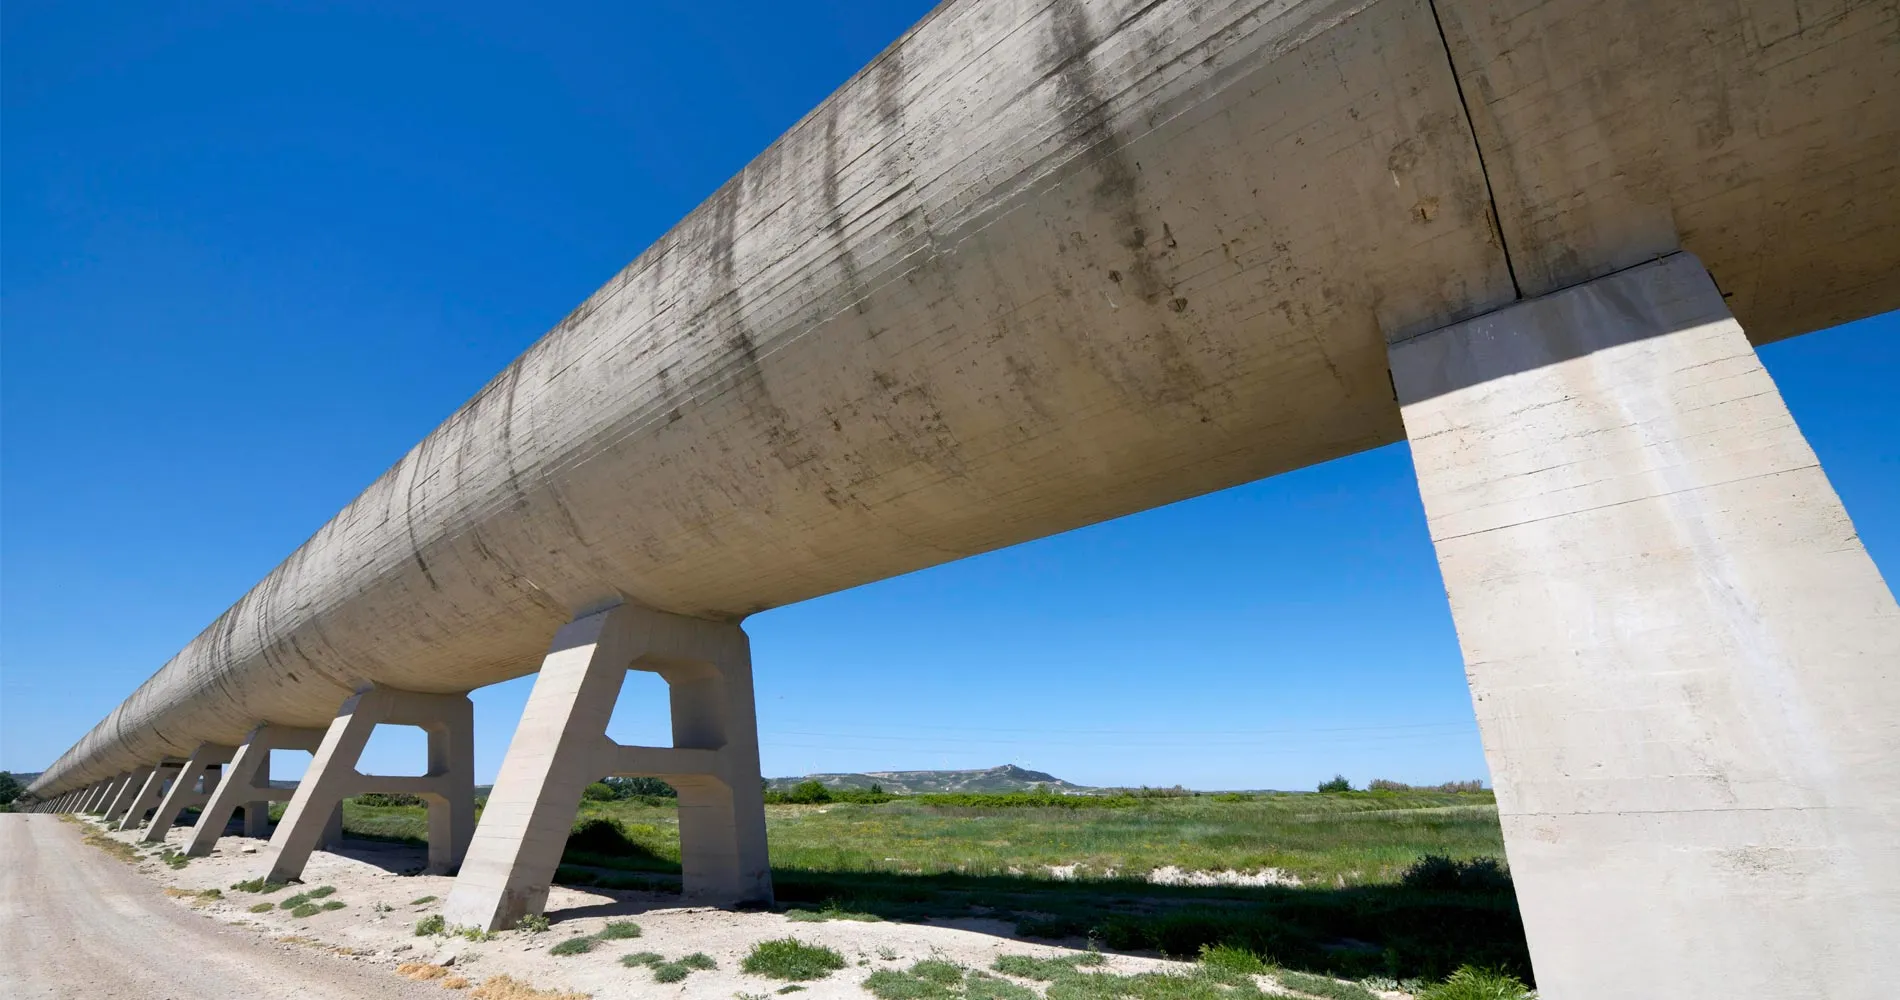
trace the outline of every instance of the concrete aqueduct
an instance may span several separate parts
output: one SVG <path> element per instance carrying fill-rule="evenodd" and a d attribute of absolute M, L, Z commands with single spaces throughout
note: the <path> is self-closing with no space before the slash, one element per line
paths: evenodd
<path fill-rule="evenodd" d="M 607 773 L 662 775 L 679 786 L 686 891 L 722 902 L 769 898 L 749 655 L 739 621 L 752 612 L 1407 439 L 1468 670 L 1539 983 L 1550 1000 L 1644 995 L 1659 981 L 1681 997 L 1873 996 L 1900 968 L 1900 613 L 1753 346 L 1900 306 L 1900 20 L 1893 3 L 1811 0 L 1656 3 L 1619 0 L 952 0 L 936 10 L 527 351 L 89 732 L 31 787 L 44 808 L 99 809 L 160 834 L 193 795 L 207 801 L 191 850 L 206 851 L 237 807 L 261 825 L 270 746 L 316 748 L 258 872 L 291 877 L 334 827 L 338 799 L 363 789 L 413 790 L 431 801 L 431 860 L 459 873 L 448 920 L 497 928 L 540 908 L 583 784 Z M 479 828 L 470 807 L 468 690 L 540 670 Z M 623 670 L 659 671 L 672 688 L 673 747 L 618 747 L 603 732 Z M 427 778 L 361 776 L 356 755 L 377 722 L 420 723 L 431 732 Z"/>

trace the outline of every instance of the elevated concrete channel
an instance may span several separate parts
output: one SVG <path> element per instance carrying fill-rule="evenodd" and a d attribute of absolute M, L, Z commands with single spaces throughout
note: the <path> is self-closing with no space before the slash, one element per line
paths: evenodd
<path fill-rule="evenodd" d="M 1900 972 L 1888 943 L 1900 922 L 1900 614 L 1751 346 L 1900 306 L 1900 15 L 1891 3 L 1382 0 L 1257 3 L 972 0 L 940 7 L 526 352 L 88 733 L 31 788 L 48 801 L 246 738 L 258 726 L 328 729 L 317 757 L 345 769 L 361 726 L 339 708 L 367 694 L 457 696 L 546 664 L 450 903 L 450 919 L 496 927 L 538 907 L 582 783 L 609 771 L 667 774 L 695 789 L 687 891 L 727 901 L 767 896 L 748 657 L 737 622 L 754 612 L 1409 438 L 1470 674 L 1543 996 L 1635 996 L 1664 981 L 1681 996 L 1865 996 Z M 659 670 L 674 688 L 675 747 L 613 748 L 598 698 L 626 668 Z M 296 794 L 272 856 L 306 849 L 323 802 L 356 783 L 317 767 Z M 433 769 L 432 795 L 467 781 Z"/>

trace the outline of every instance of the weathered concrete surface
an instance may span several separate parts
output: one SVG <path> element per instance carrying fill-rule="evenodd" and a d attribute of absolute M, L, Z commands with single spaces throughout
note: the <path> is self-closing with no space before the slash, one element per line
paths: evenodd
<path fill-rule="evenodd" d="M 273 787 L 270 776 L 270 754 L 273 749 L 305 750 L 314 753 L 320 749 L 327 730 L 262 725 L 253 729 L 236 751 L 203 809 L 184 853 L 193 857 L 207 856 L 222 835 L 232 815 L 241 808 L 245 811 L 244 830 L 247 836 L 264 837 L 268 829 L 268 804 L 274 801 L 287 801 L 293 797 L 293 790 Z M 335 832 L 327 831 L 316 846 L 320 849 L 340 839 L 340 811 L 331 816 Z"/>
<path fill-rule="evenodd" d="M 542 665 L 444 914 L 450 924 L 491 930 L 513 926 L 522 916 L 542 911 L 586 784 L 611 775 L 663 777 L 678 790 L 682 891 L 687 900 L 721 904 L 771 904 L 773 897 L 767 848 L 749 643 L 741 628 L 623 605 L 579 619 L 558 632 Z M 671 747 L 626 747 L 607 738 L 606 729 L 628 669 L 656 671 L 668 682 L 673 740 Z"/>
<path fill-rule="evenodd" d="M 62 792 L 209 742 L 234 743 L 259 722 L 318 727 L 363 683 L 453 693 L 532 671 L 553 632 L 574 617 L 618 600 L 723 620 L 1395 441 L 1401 430 L 1386 371 L 1384 340 L 1475 315 L 1533 291 L 1683 245 L 1703 253 L 1743 317 L 1776 336 L 1900 305 L 1900 220 L 1900 110 L 1878 90 L 1893 77 L 1897 11 L 1890 3 L 1849 3 L 1824 16 L 1765 1 L 1683 13 L 1612 0 L 1426 4 L 1425 0 L 986 1 L 942 6 L 568 317 L 258 585 L 38 779 L 36 792 Z M 1493 191 L 1506 223 L 1503 241 L 1490 223 Z"/>
<path fill-rule="evenodd" d="M 340 835 L 340 809 L 343 798 L 370 791 L 419 795 L 427 804 L 429 873 L 449 873 L 460 865 L 474 831 L 473 706 L 465 695 L 425 694 L 372 686 L 347 700 L 327 729 L 261 860 L 265 881 L 286 882 L 300 878 L 311 851 Z M 427 771 L 421 776 L 364 775 L 355 768 L 373 731 L 380 724 L 417 726 L 427 733 Z"/>
<path fill-rule="evenodd" d="M 1651 996 L 1662 982 L 1681 997 L 1747 996 L 1761 999 L 1883 996 L 1900 972 L 1892 942 L 1900 928 L 1900 610 L 1749 342 L 1693 256 L 1684 253 L 1395 345 L 1393 369 L 1431 531 L 1465 658 L 1541 995 L 1551 1000 Z"/>

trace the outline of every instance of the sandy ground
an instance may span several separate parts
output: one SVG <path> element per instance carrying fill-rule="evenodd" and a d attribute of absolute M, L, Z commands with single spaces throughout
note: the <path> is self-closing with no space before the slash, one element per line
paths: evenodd
<path fill-rule="evenodd" d="M 453 879 L 418 874 L 420 851 L 355 842 L 343 853 L 313 853 L 301 886 L 264 897 L 229 888 L 260 873 L 260 840 L 227 835 L 212 855 L 175 870 L 153 860 L 130 865 L 82 842 L 83 827 L 50 816 L 0 815 L 0 994 L 6 997 L 434 997 L 444 1000 L 458 993 L 403 980 L 394 971 L 401 962 L 442 964 L 474 985 L 502 973 L 540 988 L 588 993 L 600 1000 L 637 997 L 729 997 L 773 994 L 784 983 L 741 973 L 741 959 L 757 941 L 788 936 L 837 949 L 851 965 L 806 989 L 799 997 L 867 999 L 859 984 L 877 967 L 899 967 L 932 956 L 983 969 L 1002 954 L 1059 955 L 1068 950 L 1012 939 L 1012 925 L 978 919 L 931 923 L 795 922 L 781 914 L 733 912 L 681 905 L 675 895 L 554 888 L 547 911 L 554 927 L 548 933 L 505 932 L 486 942 L 414 935 L 415 922 L 439 911 Z M 719 964 L 678 984 L 657 984 L 648 969 L 622 967 L 621 954 L 654 951 L 669 959 L 704 951 Z M 265 900 L 280 901 L 297 889 L 328 885 L 346 907 L 300 919 L 279 908 L 254 915 L 247 910 Z M 568 937 L 597 933 L 609 919 L 633 919 L 644 931 L 639 939 L 602 942 L 589 954 L 556 958 L 548 949 Z M 1185 968 L 1184 964 L 1134 956 L 1110 956 L 1108 969 L 1121 973 Z M 207 901 L 163 891 L 223 889 L 223 899 Z M 169 843 L 180 850 L 189 830 L 173 830 Z M 133 834 L 112 834 L 130 844 Z"/>
<path fill-rule="evenodd" d="M 82 842 L 80 828 L 50 815 L 0 814 L 0 995 L 13 1000 L 121 998 L 128 1000 L 181 1000 L 212 997 L 263 1000 L 316 997 L 406 998 L 441 997 L 441 990 L 399 979 L 374 963 L 354 962 L 209 920 L 166 896 L 154 879 Z"/>

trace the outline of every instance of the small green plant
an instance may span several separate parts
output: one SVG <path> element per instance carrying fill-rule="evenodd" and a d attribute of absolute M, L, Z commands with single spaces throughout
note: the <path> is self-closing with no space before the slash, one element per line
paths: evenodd
<path fill-rule="evenodd" d="M 1418 1000 L 1524 1000 L 1532 995 L 1525 983 L 1510 975 L 1500 972 L 1465 966 L 1460 968 L 1445 981 L 1425 988 L 1418 995 Z"/>
<path fill-rule="evenodd" d="M 155 856 L 173 870 L 178 870 L 186 867 L 190 860 L 188 856 L 168 847 L 160 849 Z"/>
<path fill-rule="evenodd" d="M 344 901 L 332 899 L 320 905 L 320 909 L 326 911 L 332 911 L 344 908 L 348 905 Z"/>
<path fill-rule="evenodd" d="M 248 908 L 248 912 L 253 913 L 261 913 L 270 912 L 276 908 L 272 903 L 265 901 L 253 905 Z"/>
<path fill-rule="evenodd" d="M 1306 973 L 1283 970 L 1276 970 L 1275 977 L 1281 985 L 1296 991 L 1329 1000 L 1379 1000 L 1371 992 L 1356 984 L 1343 982 L 1328 977 Z"/>
<path fill-rule="evenodd" d="M 1399 882 L 1409 888 L 1442 891 L 1463 891 L 1486 892 L 1509 891 L 1512 887 L 1512 882 L 1508 871 L 1498 859 L 1491 857 L 1478 857 L 1463 861 L 1440 855 L 1424 855 L 1401 873 Z"/>
<path fill-rule="evenodd" d="M 642 929 L 636 922 L 624 921 L 608 921 L 604 927 L 596 936 L 599 940 L 619 940 L 639 938 L 642 934 Z"/>
<path fill-rule="evenodd" d="M 414 936 L 431 936 L 444 934 L 446 922 L 444 917 L 440 914 L 431 914 L 418 921 L 414 927 Z"/>
<path fill-rule="evenodd" d="M 492 940 L 497 936 L 493 933 L 487 931 L 476 925 L 467 925 L 465 926 L 449 928 L 448 933 L 455 935 L 474 942 L 483 942 Z"/>
<path fill-rule="evenodd" d="M 319 899 L 327 897 L 335 893 L 336 889 L 332 886 L 325 885 L 309 890 L 304 894 L 311 899 Z"/>
<path fill-rule="evenodd" d="M 834 898 L 826 901 L 822 907 L 816 910 L 800 908 L 787 911 L 786 915 L 788 919 L 798 922 L 819 922 L 835 920 L 866 922 L 880 922 L 883 918 L 873 913 L 845 909 L 840 901 Z"/>
<path fill-rule="evenodd" d="M 310 901 L 310 897 L 308 893 L 299 893 L 284 899 L 278 903 L 279 907 L 286 910 L 293 910 L 304 905 Z"/>
<path fill-rule="evenodd" d="M 972 971 L 942 959 L 928 959 L 916 963 L 908 970 L 881 969 L 873 972 L 864 982 L 865 989 L 881 1000 L 1036 1000 L 1037 995 L 1034 991 L 983 972 Z M 1120 993 L 1074 993 L 1077 997 L 1120 996 Z M 1068 974 L 1076 975 L 1071 967 Z"/>
<path fill-rule="evenodd" d="M 1202 945 L 1199 960 L 1201 965 L 1214 972 L 1240 976 L 1264 974 L 1270 971 L 1266 963 L 1253 953 L 1245 949 L 1226 945 Z"/>
<path fill-rule="evenodd" d="M 530 914 L 521 918 L 517 923 L 517 928 L 532 934 L 545 933 L 551 929 L 551 924 L 548 918 L 543 914 Z"/>
<path fill-rule="evenodd" d="M 1336 775 L 1333 779 L 1320 783 L 1316 790 L 1321 793 L 1341 793 L 1354 791 L 1351 784 L 1343 775 Z"/>
<path fill-rule="evenodd" d="M 575 936 L 560 942 L 550 948 L 550 954 L 557 956 L 566 956 L 582 954 L 590 952 L 596 943 L 595 938 L 588 936 Z"/>
<path fill-rule="evenodd" d="M 1040 959 L 1024 955 L 1011 955 L 1001 956 L 993 962 L 991 968 L 995 971 L 1010 975 L 1041 981 L 1052 981 L 1075 973 L 1078 968 L 1105 965 L 1105 958 L 1098 951 L 1047 959 Z"/>
<path fill-rule="evenodd" d="M 653 952 L 638 952 L 621 956 L 620 963 L 629 968 L 655 965 L 664 960 L 660 954 Z"/>
<path fill-rule="evenodd" d="M 268 881 L 264 878 L 260 877 L 233 884 L 230 888 L 234 890 L 252 893 L 265 894 L 274 893 L 287 887 L 287 882 Z"/>
<path fill-rule="evenodd" d="M 297 918 L 306 918 L 314 915 L 320 912 L 321 908 L 315 904 L 307 903 L 303 903 L 290 910 L 290 916 Z"/>
<path fill-rule="evenodd" d="M 374 903 L 372 909 L 379 914 L 393 912 L 395 908 L 394 906 L 385 902 L 379 901 Z"/>
<path fill-rule="evenodd" d="M 877 955 L 879 959 L 886 961 L 894 961 L 899 957 L 897 952 L 893 949 L 887 946 L 880 946 L 877 950 Z"/>
<path fill-rule="evenodd" d="M 778 995 L 788 995 L 793 993 L 806 991 L 806 987 L 796 984 L 787 984 L 774 991 Z"/>
<path fill-rule="evenodd" d="M 789 937 L 758 942 L 754 946 L 742 964 L 743 970 L 750 974 L 789 980 L 819 980 L 847 966 L 846 960 L 838 952 L 826 947 L 807 944 L 794 938 Z"/>
<path fill-rule="evenodd" d="M 426 895 L 411 901 L 410 905 L 425 905 L 436 901 L 438 897 L 434 895 Z"/>

